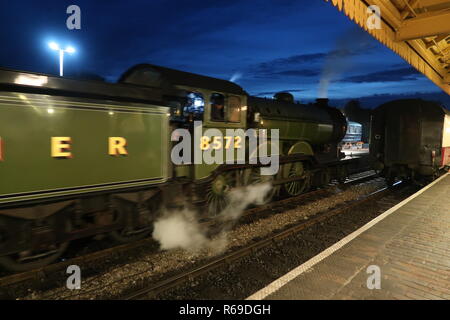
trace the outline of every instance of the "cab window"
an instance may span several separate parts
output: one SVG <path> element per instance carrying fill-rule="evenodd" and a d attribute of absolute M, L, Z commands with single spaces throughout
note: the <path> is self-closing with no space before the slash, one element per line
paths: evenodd
<path fill-rule="evenodd" d="M 187 103 L 185 106 L 184 111 L 185 115 L 189 116 L 196 120 L 201 120 L 203 115 L 204 109 L 204 99 L 202 94 L 198 92 L 190 92 L 187 96 Z"/>
<path fill-rule="evenodd" d="M 216 121 L 225 121 L 225 99 L 224 95 L 218 93 L 214 93 L 211 95 L 210 102 L 211 116 L 211 120 Z"/>
<path fill-rule="evenodd" d="M 227 109 L 228 111 L 228 121 L 231 122 L 240 122 L 240 115 L 241 107 L 240 98 L 235 96 L 230 96 L 228 99 Z"/>

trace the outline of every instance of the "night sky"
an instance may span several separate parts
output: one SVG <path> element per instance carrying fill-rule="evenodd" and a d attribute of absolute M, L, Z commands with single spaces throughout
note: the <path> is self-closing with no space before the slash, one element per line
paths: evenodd
<path fill-rule="evenodd" d="M 48 48 L 48 41 L 55 41 L 63 45 L 73 45 L 78 51 L 65 59 L 65 75 L 72 76 L 90 73 L 100 75 L 108 81 L 116 81 L 120 75 L 133 65 L 145 62 L 234 81 L 240 85 L 250 94 L 270 97 L 277 91 L 288 90 L 298 99 L 305 102 L 326 94 L 332 99 L 342 103 L 351 98 L 365 97 L 363 101 L 368 105 L 395 98 L 401 93 L 404 97 L 420 94 L 426 97 L 443 100 L 448 99 L 433 83 L 417 72 L 399 57 L 356 26 L 330 4 L 322 0 L 224 1 L 220 0 L 190 1 L 161 0 L 105 1 L 25 1 L 2 1 L 0 5 L 0 33 L 1 37 L 0 66 L 15 69 L 58 74 L 58 53 Z M 71 3 L 81 7 L 81 30 L 67 30 L 66 25 L 66 9 Z M 320 86 L 321 79 L 331 79 L 329 87 Z"/>

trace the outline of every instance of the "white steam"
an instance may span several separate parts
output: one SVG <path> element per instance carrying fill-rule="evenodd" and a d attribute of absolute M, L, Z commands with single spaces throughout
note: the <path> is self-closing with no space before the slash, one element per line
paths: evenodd
<path fill-rule="evenodd" d="M 230 200 L 229 204 L 219 215 L 220 221 L 225 222 L 222 227 L 217 236 L 212 239 L 208 238 L 206 229 L 201 227 L 196 213 L 187 209 L 180 210 L 168 211 L 158 220 L 154 224 L 153 238 L 159 242 L 161 250 L 182 249 L 194 252 L 205 249 L 218 253 L 224 251 L 228 243 L 226 232 L 232 225 L 242 214 L 247 207 L 252 204 L 262 204 L 265 197 L 272 187 L 270 183 L 262 183 L 260 184 L 247 186 L 233 190 L 228 194 Z"/>
<path fill-rule="evenodd" d="M 168 212 L 161 218 L 154 223 L 154 227 L 153 238 L 160 242 L 161 249 L 166 250 L 178 248 L 195 251 L 201 248 L 207 240 L 207 239 L 196 218 L 195 213 L 186 209 L 181 211 Z"/>
<path fill-rule="evenodd" d="M 229 81 L 234 82 L 235 82 L 240 79 L 243 75 L 241 72 L 237 72 L 233 74 Z"/>
<path fill-rule="evenodd" d="M 262 183 L 260 184 L 250 185 L 242 188 L 238 188 L 233 190 L 229 193 L 230 204 L 221 212 L 221 218 L 225 221 L 234 221 L 238 219 L 246 208 L 250 205 L 260 205 L 264 203 L 264 199 L 273 186 L 269 183 Z"/>
<path fill-rule="evenodd" d="M 342 34 L 336 41 L 336 48 L 327 55 L 319 84 L 318 95 L 319 98 L 328 98 L 328 90 L 330 82 L 336 79 L 339 75 L 348 70 L 355 64 L 355 56 L 367 53 L 373 46 L 369 35 L 358 27 L 353 27 Z"/>

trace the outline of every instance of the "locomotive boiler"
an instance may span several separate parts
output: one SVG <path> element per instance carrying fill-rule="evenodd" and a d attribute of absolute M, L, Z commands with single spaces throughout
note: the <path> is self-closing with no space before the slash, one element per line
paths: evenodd
<path fill-rule="evenodd" d="M 307 190 L 312 186 L 319 186 L 329 183 L 332 178 L 345 179 L 348 170 L 337 147 L 339 142 L 345 134 L 347 122 L 339 109 L 328 106 L 328 99 L 320 99 L 314 104 L 307 105 L 295 103 L 290 93 L 279 93 L 272 100 L 249 96 L 240 86 L 232 82 L 142 63 L 132 68 L 123 75 L 119 82 L 149 87 L 161 86 L 183 90 L 188 98 L 187 105 L 175 104 L 172 111 L 174 123 L 179 127 L 185 127 L 192 132 L 195 120 L 202 121 L 204 131 L 213 128 L 218 129 L 225 135 L 226 129 L 246 129 L 267 130 L 270 137 L 270 129 L 279 129 L 279 144 L 280 170 L 272 176 L 261 176 L 259 168 L 262 164 L 231 165 L 203 164 L 183 165 L 175 167 L 177 177 L 183 177 L 195 182 L 188 189 L 193 203 L 205 205 L 210 213 L 219 212 L 227 205 L 227 192 L 238 186 L 242 186 L 263 181 L 270 181 L 274 187 L 268 198 L 281 192 L 291 195 L 297 195 Z"/>

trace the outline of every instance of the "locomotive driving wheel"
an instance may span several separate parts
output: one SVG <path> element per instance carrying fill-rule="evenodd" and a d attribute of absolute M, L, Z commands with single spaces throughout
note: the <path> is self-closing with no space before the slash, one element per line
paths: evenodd
<path fill-rule="evenodd" d="M 206 195 L 207 207 L 207 212 L 209 216 L 217 216 L 229 205 L 230 201 L 228 197 L 228 193 L 234 186 L 236 180 L 235 176 L 236 172 L 228 172 L 217 175 L 213 180 L 208 187 Z"/>
<path fill-rule="evenodd" d="M 36 245 L 32 248 L 29 248 L 12 254 L 6 255 L 0 257 L 0 267 L 10 271 L 19 272 L 29 271 L 30 270 L 43 267 L 54 262 L 64 253 L 70 242 L 64 242 L 62 243 L 51 243 L 43 245 L 43 244 Z M 16 240 L 17 235 L 9 231 L 7 227 L 8 227 L 7 221 L 0 219 L 0 231 L 3 241 Z M 65 220 L 66 228 L 66 232 L 70 231 L 71 227 L 70 220 Z M 35 221 L 28 221 L 23 223 L 28 223 L 31 227 L 35 227 Z M 46 225 L 44 224 L 37 226 L 45 230 Z M 17 236 L 21 238 L 21 235 Z"/>
<path fill-rule="evenodd" d="M 295 196 L 307 191 L 310 186 L 310 176 L 307 171 L 307 166 L 302 162 L 296 162 L 288 165 L 287 174 L 287 178 L 298 177 L 303 177 L 302 179 L 290 182 L 284 184 L 284 189 L 289 196 Z"/>

